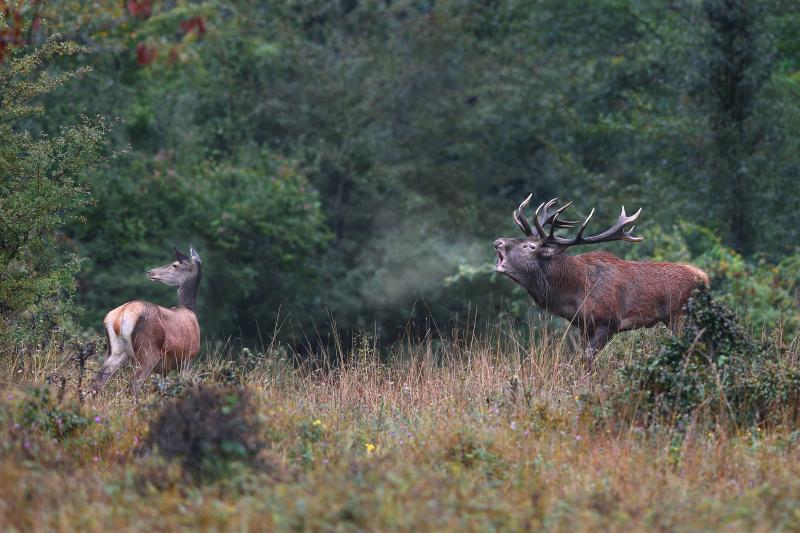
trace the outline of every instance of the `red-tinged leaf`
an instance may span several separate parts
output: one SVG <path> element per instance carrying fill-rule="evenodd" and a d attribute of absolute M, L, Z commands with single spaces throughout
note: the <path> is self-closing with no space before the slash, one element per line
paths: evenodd
<path fill-rule="evenodd" d="M 195 16 L 188 19 L 184 20 L 180 22 L 180 26 L 183 31 L 187 33 L 194 31 L 196 32 L 198 36 L 203 35 L 206 31 L 205 21 L 204 17 L 200 16 Z"/>
<path fill-rule="evenodd" d="M 152 62 L 157 56 L 158 51 L 156 47 L 148 45 L 142 42 L 139 42 L 136 47 L 136 59 L 137 63 L 141 66 L 145 66 Z"/>
<path fill-rule="evenodd" d="M 150 17 L 152 10 L 152 0 L 127 0 L 126 5 L 127 9 L 131 16 L 145 19 Z"/>

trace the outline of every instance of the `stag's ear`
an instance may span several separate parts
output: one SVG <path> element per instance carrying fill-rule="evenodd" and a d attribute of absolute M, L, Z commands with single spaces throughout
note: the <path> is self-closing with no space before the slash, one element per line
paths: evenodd
<path fill-rule="evenodd" d="M 192 247 L 190 245 L 190 252 L 191 258 L 196 264 L 200 265 L 202 262 L 200 257 L 196 250 Z"/>
<path fill-rule="evenodd" d="M 192 260 L 187 256 L 180 252 L 174 247 L 173 248 L 176 260 L 182 263 L 189 262 Z"/>

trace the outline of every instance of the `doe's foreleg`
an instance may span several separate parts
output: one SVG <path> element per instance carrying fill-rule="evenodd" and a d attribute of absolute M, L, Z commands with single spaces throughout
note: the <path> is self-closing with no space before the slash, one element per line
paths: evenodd
<path fill-rule="evenodd" d="M 145 346 L 137 354 L 136 368 L 132 384 L 132 391 L 134 395 L 137 395 L 155 367 L 161 362 L 162 358 L 161 350 L 157 347 L 153 346 Z"/>

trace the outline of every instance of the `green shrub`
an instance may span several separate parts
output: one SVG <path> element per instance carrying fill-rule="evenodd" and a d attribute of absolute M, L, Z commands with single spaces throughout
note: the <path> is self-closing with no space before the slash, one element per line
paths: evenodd
<path fill-rule="evenodd" d="M 148 381 L 152 392 L 155 398 L 154 403 L 160 405 L 168 399 L 181 397 L 189 390 L 193 388 L 196 384 L 190 377 L 186 377 L 179 373 L 173 373 L 165 375 L 154 373 Z"/>
<path fill-rule="evenodd" d="M 503 479 L 507 473 L 508 465 L 491 441 L 482 438 L 469 430 L 460 430 L 449 436 L 445 443 L 444 452 L 444 459 L 449 466 L 457 465 L 459 468 L 472 469 L 480 468 L 489 479 Z"/>
<path fill-rule="evenodd" d="M 731 424 L 738 426 L 780 422 L 795 417 L 800 396 L 800 370 L 789 364 L 775 346 L 763 346 L 750 337 L 740 325 L 734 313 L 723 305 L 713 300 L 706 290 L 697 291 L 686 307 L 685 324 L 681 334 L 670 338 L 656 351 L 633 360 L 621 369 L 621 386 L 617 397 L 619 409 L 629 417 L 648 423 L 671 424 L 680 429 L 693 421 Z"/>
<path fill-rule="evenodd" d="M 91 69 L 84 68 L 58 73 L 45 71 L 44 65 L 59 57 L 86 54 L 87 49 L 53 35 L 35 49 L 17 48 L 0 65 L 0 214 L 0 343 L 31 349 L 46 344 L 52 331 L 67 326 L 73 313 L 72 298 L 75 291 L 75 275 L 80 267 L 80 261 L 62 230 L 91 199 L 89 191 L 78 182 L 82 173 L 101 162 L 108 149 L 108 127 L 102 119 L 81 118 L 76 124 L 61 127 L 45 136 L 31 133 L 32 126 L 44 112 L 39 100 Z M 0 16 L 0 30 L 4 26 Z"/>
<path fill-rule="evenodd" d="M 628 248 L 626 258 L 662 261 L 689 262 L 705 270 L 710 276 L 713 295 L 721 302 L 746 315 L 749 324 L 759 329 L 771 329 L 779 325 L 790 331 L 800 326 L 800 301 L 797 296 L 800 285 L 797 274 L 800 263 L 800 254 L 796 253 L 782 257 L 777 263 L 763 258 L 745 258 L 730 247 L 725 245 L 720 237 L 708 229 L 691 223 L 682 222 L 677 224 L 668 231 L 657 227 L 648 229 L 647 238 L 640 246 Z"/>
<path fill-rule="evenodd" d="M 31 387 L 27 397 L 21 406 L 18 419 L 20 426 L 32 431 L 40 431 L 48 437 L 61 441 L 75 435 L 90 424 L 90 420 L 84 414 L 78 404 L 63 404 L 53 398 L 48 387 L 41 387 Z"/>
<path fill-rule="evenodd" d="M 320 263 L 314 259 L 329 239 L 318 194 L 294 162 L 260 149 L 244 150 L 224 161 L 210 161 L 198 153 L 189 164 L 178 166 L 172 161 L 132 160 L 114 170 L 114 180 L 101 173 L 91 188 L 97 203 L 84 211 L 86 223 L 71 226 L 77 241 L 81 242 L 81 253 L 91 259 L 80 273 L 81 303 L 88 308 L 81 318 L 83 326 L 94 327 L 100 323 L 110 301 L 120 302 L 134 298 L 173 305 L 173 296 L 152 284 L 141 272 L 160 262 L 167 243 L 191 241 L 200 251 L 205 265 L 210 265 L 199 292 L 198 317 L 205 335 L 227 338 L 234 332 L 254 343 L 286 315 L 306 316 L 308 298 L 315 298 L 314 281 L 319 274 Z"/>
<path fill-rule="evenodd" d="M 297 428 L 297 434 L 299 438 L 299 442 L 297 447 L 294 452 L 294 457 L 304 469 L 310 469 L 314 464 L 316 444 L 323 440 L 325 432 L 324 426 L 319 419 L 310 422 L 306 421 L 301 422 Z"/>
<path fill-rule="evenodd" d="M 167 459 L 179 459 L 184 471 L 197 481 L 211 481 L 228 476 L 242 466 L 250 466 L 255 464 L 257 454 L 263 446 L 259 436 L 257 420 L 248 393 L 242 388 L 201 386 L 189 391 L 183 396 L 168 403 L 151 424 L 147 443 L 149 448 L 154 448 Z"/>

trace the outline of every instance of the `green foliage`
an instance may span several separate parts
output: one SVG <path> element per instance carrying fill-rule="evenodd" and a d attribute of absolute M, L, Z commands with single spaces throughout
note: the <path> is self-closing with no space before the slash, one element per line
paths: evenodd
<path fill-rule="evenodd" d="M 670 337 L 659 350 L 634 359 L 620 370 L 622 386 L 617 399 L 622 410 L 629 416 L 653 424 L 672 424 L 684 428 L 694 421 L 725 424 L 741 427 L 767 423 L 793 422 L 800 407 L 800 371 L 784 357 L 776 346 L 762 346 L 746 334 L 731 311 L 711 298 L 706 290 L 697 291 L 687 305 L 684 328 L 679 336 Z"/>
<path fill-rule="evenodd" d="M 197 385 L 180 375 L 175 376 L 171 375 L 164 376 L 156 374 L 150 376 L 150 390 L 156 393 L 157 401 L 157 405 L 162 405 L 166 401 L 173 398 L 177 398 L 185 395 L 190 390 Z"/>
<path fill-rule="evenodd" d="M 87 53 L 87 49 L 62 40 L 55 34 L 34 50 L 15 49 L 13 54 L 0 64 L 0 218 L 0 343 L 7 345 L 11 342 L 24 345 L 45 340 L 49 331 L 65 324 L 76 285 L 74 277 L 80 265 L 74 246 L 61 232 L 64 225 L 75 220 L 76 214 L 90 199 L 87 189 L 79 183 L 80 174 L 87 168 L 98 163 L 106 151 L 108 127 L 102 119 L 80 118 L 77 124 L 59 127 L 52 135 L 34 135 L 26 126 L 32 118 L 44 114 L 44 108 L 38 104 L 40 98 L 55 91 L 69 81 L 88 72 L 85 67 L 54 75 L 43 67 L 55 57 Z"/>
<path fill-rule="evenodd" d="M 324 224 L 317 193 L 292 162 L 255 149 L 253 154 L 218 162 L 208 160 L 182 170 L 173 159 L 136 163 L 118 180 L 92 186 L 98 204 L 86 212 L 87 226 L 75 227 L 75 237 L 84 243 L 83 252 L 94 260 L 80 276 L 92 288 L 83 293 L 82 301 L 94 311 L 83 317 L 87 326 L 98 324 L 109 307 L 129 299 L 147 298 L 169 306 L 174 305 L 174 294 L 150 283 L 144 275 L 146 269 L 167 262 L 170 246 L 195 245 L 203 259 L 204 273 L 199 293 L 199 319 L 207 335 L 227 336 L 234 332 L 255 339 L 260 331 L 272 331 L 280 313 L 302 315 L 306 302 L 311 301 L 320 266 L 309 259 L 322 249 L 329 237 Z M 131 265 L 125 258 L 136 255 L 137 275 L 131 276 Z M 134 186 L 129 177 L 139 173 L 146 173 Z M 143 189 L 148 194 L 145 200 L 138 199 Z M 291 301 L 284 300 L 287 294 L 295 295 Z"/>
<path fill-rule="evenodd" d="M 295 451 L 295 455 L 305 470 L 314 466 L 315 451 L 315 447 L 324 438 L 324 427 L 320 420 L 306 421 L 299 424 L 297 428 L 297 433 L 300 441 Z"/>
<path fill-rule="evenodd" d="M 628 257 L 635 259 L 646 259 L 661 261 L 689 262 L 705 270 L 710 275 L 712 292 L 718 301 L 736 310 L 746 317 L 748 324 L 758 330 L 767 329 L 780 325 L 791 332 L 800 325 L 798 290 L 800 281 L 797 276 L 800 266 L 800 254 L 787 255 L 776 264 L 763 258 L 749 261 L 724 243 L 721 238 L 708 229 L 690 223 L 682 222 L 665 231 L 657 227 L 649 229 L 645 241 L 630 251 Z"/>
<path fill-rule="evenodd" d="M 90 424 L 90 420 L 86 417 L 79 405 L 75 404 L 69 404 L 63 405 L 61 401 L 52 397 L 50 390 L 47 386 L 31 387 L 19 410 L 18 423 L 25 429 L 36 432 L 41 432 L 47 437 L 62 441 L 73 436 L 83 430 Z"/>
<path fill-rule="evenodd" d="M 505 477 L 508 466 L 491 442 L 483 441 L 471 432 L 464 430 L 451 435 L 449 441 L 444 448 L 444 458 L 446 462 L 451 463 L 451 468 L 481 469 L 489 479 L 501 479 Z"/>
<path fill-rule="evenodd" d="M 508 281 L 490 275 L 491 241 L 500 236 L 518 235 L 508 213 L 530 191 L 538 198 L 560 197 L 576 201 L 576 217 L 598 207 L 593 226 L 614 217 L 620 204 L 644 208 L 642 232 L 649 241 L 670 225 L 692 220 L 709 230 L 698 242 L 688 242 L 686 258 L 713 272 L 716 295 L 737 306 L 747 304 L 749 317 L 757 327 L 796 320 L 793 273 L 799 235 L 795 209 L 800 131 L 798 56 L 793 32 L 799 17 L 781 1 L 713 0 L 667 4 L 657 0 L 602 0 L 597 2 L 518 0 L 490 3 L 443 1 L 347 2 L 284 1 L 76 3 L 67 10 L 42 4 L 40 14 L 47 20 L 31 39 L 61 30 L 93 48 L 92 71 L 79 91 L 50 92 L 37 126 L 51 134 L 76 111 L 121 118 L 112 135 L 118 146 L 130 146 L 131 157 L 81 177 L 96 201 L 82 210 L 87 222 L 70 224 L 67 234 L 87 262 L 79 277 L 82 326 L 96 329 L 104 312 L 125 299 L 142 298 L 171 306 L 173 295 L 148 283 L 141 273 L 162 261 L 168 246 L 193 243 L 207 264 L 198 306 L 204 335 L 220 338 L 241 336 L 251 343 L 276 323 L 278 311 L 302 328 L 282 328 L 283 339 L 329 333 L 328 316 L 345 332 L 377 326 L 378 335 L 394 339 L 402 323 L 427 328 L 425 319 L 462 321 L 476 310 L 492 318 L 506 311 L 521 319 L 531 306 L 528 298 Z M 284 189 L 271 182 L 285 170 L 292 176 Z"/>
<path fill-rule="evenodd" d="M 200 386 L 173 400 L 164 407 L 149 427 L 148 445 L 157 449 L 164 458 L 180 460 L 184 471 L 198 481 L 211 481 L 228 476 L 240 466 L 254 464 L 259 451 L 263 446 L 258 433 L 259 429 L 250 397 L 246 390 L 229 387 Z"/>
<path fill-rule="evenodd" d="M 201 379 L 205 382 L 211 382 L 231 386 L 243 386 L 245 377 L 259 372 L 266 379 L 272 379 L 283 380 L 290 376 L 295 368 L 288 356 L 285 346 L 271 345 L 263 351 L 252 351 L 246 347 L 237 352 L 223 352 L 222 357 L 213 360 L 209 366 L 210 370 L 207 374 L 202 375 Z"/>

